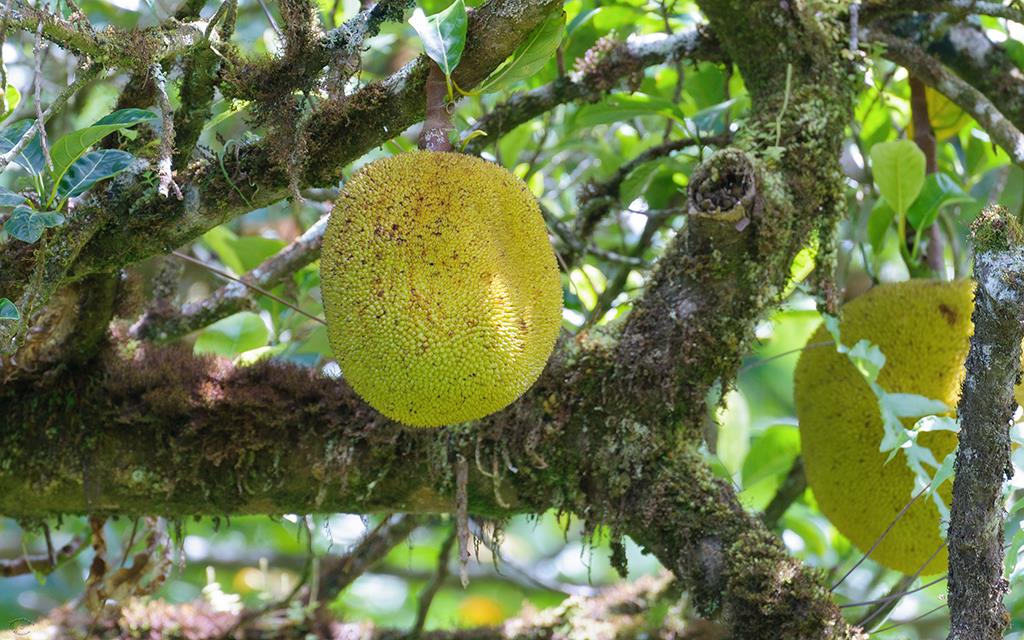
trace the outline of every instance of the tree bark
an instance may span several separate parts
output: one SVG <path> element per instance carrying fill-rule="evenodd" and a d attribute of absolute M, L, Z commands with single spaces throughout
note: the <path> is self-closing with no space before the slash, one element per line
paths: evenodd
<path fill-rule="evenodd" d="M 1009 586 L 1003 575 L 1004 537 L 1004 482 L 1013 476 L 1009 430 L 1015 404 L 1013 390 L 1020 373 L 1021 342 L 1024 337 L 1024 237 L 1016 220 L 1000 207 L 985 211 L 974 224 L 976 293 L 973 316 L 974 330 L 966 363 L 967 375 L 958 409 L 961 427 L 957 452 L 949 533 L 949 600 L 951 612 L 950 640 L 999 640 L 1010 620 L 1002 600 Z"/>

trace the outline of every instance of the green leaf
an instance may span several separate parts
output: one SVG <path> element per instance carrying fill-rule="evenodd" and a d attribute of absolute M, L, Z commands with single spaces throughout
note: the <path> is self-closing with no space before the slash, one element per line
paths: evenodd
<path fill-rule="evenodd" d="M 649 116 L 660 116 L 674 119 L 683 123 L 684 116 L 677 106 L 670 100 L 641 93 L 632 94 L 613 94 L 606 97 L 602 103 L 586 106 L 578 111 L 573 124 L 578 127 L 591 127 L 595 125 L 623 121 L 634 117 Z"/>
<path fill-rule="evenodd" d="M 286 244 L 280 240 L 255 236 L 238 236 L 225 227 L 217 227 L 204 234 L 203 239 L 211 249 L 215 252 L 222 263 L 235 273 L 241 275 L 253 269 L 266 259 L 280 250 Z"/>
<path fill-rule="evenodd" d="M 724 404 L 720 404 L 717 413 L 718 433 L 716 451 L 719 459 L 732 475 L 738 474 L 741 470 L 744 461 L 750 448 L 750 424 L 751 418 L 749 406 L 745 398 L 740 392 L 734 390 L 725 395 Z"/>
<path fill-rule="evenodd" d="M 909 140 L 897 140 L 875 144 L 871 149 L 870 153 L 874 178 L 881 194 L 899 215 L 905 214 L 922 189 L 925 178 L 925 156 L 915 143 Z"/>
<path fill-rule="evenodd" d="M 784 476 L 789 470 L 800 448 L 799 431 L 795 426 L 782 424 L 769 427 L 755 439 L 749 453 L 744 459 L 742 471 L 744 488 L 750 486 L 767 478 Z"/>
<path fill-rule="evenodd" d="M 543 23 L 534 29 L 506 61 L 495 70 L 474 92 L 479 94 L 498 91 L 517 81 L 529 78 L 541 70 L 551 59 L 562 40 L 566 17 L 564 12 L 551 13 Z"/>
<path fill-rule="evenodd" d="M 106 136 L 116 131 L 132 127 L 142 122 L 154 120 L 158 117 L 152 112 L 141 109 L 130 108 L 116 111 L 100 119 L 90 126 L 70 133 L 58 139 L 51 148 L 51 156 L 53 163 L 53 180 L 56 185 L 61 183 L 65 173 L 70 170 L 89 148 Z"/>
<path fill-rule="evenodd" d="M 11 216 L 4 225 L 4 230 L 13 237 L 29 244 L 35 243 L 42 235 L 45 229 L 61 225 L 65 222 L 65 218 L 60 214 L 55 212 L 37 212 L 25 205 L 20 205 L 14 209 Z"/>
<path fill-rule="evenodd" d="M 0 108 L 0 120 L 1 120 L 11 115 L 19 103 L 21 98 L 20 93 L 16 87 L 10 84 L 8 84 L 3 96 L 4 100 L 3 108 Z"/>
<path fill-rule="evenodd" d="M 0 208 L 14 207 L 25 202 L 26 198 L 5 188 L 0 187 Z"/>
<path fill-rule="evenodd" d="M 740 104 L 746 100 L 739 98 L 733 98 L 708 107 L 699 111 L 692 116 L 692 120 L 698 131 L 704 133 L 708 133 L 717 135 L 725 132 L 726 126 L 726 118 L 730 113 L 735 105 Z"/>
<path fill-rule="evenodd" d="M 254 313 L 246 311 L 238 313 L 223 319 L 206 328 L 198 337 L 194 346 L 194 354 L 212 354 L 232 358 L 240 354 L 266 345 L 269 338 L 269 331 L 261 318 Z"/>
<path fill-rule="evenodd" d="M 879 198 L 875 203 L 870 214 L 867 225 L 867 236 L 873 250 L 876 254 L 880 253 L 883 249 L 885 235 L 896 215 L 895 211 L 884 198 Z"/>
<path fill-rule="evenodd" d="M 927 176 L 922 190 L 907 212 L 907 221 L 916 229 L 925 229 L 934 223 L 939 213 L 943 207 L 955 204 L 968 203 L 975 201 L 952 178 L 945 174 L 935 173 Z"/>
<path fill-rule="evenodd" d="M 623 180 L 620 187 L 620 197 L 622 201 L 627 204 L 644 195 L 647 191 L 656 174 L 662 166 L 662 160 L 643 163 L 633 169 Z"/>
<path fill-rule="evenodd" d="M 89 152 L 77 159 L 71 167 L 65 173 L 56 188 L 56 195 L 62 201 L 68 198 L 81 195 L 99 181 L 113 176 L 127 168 L 130 164 L 133 158 L 131 154 L 122 150 L 103 149 Z"/>
<path fill-rule="evenodd" d="M 26 147 L 14 158 L 13 162 L 28 172 L 35 176 L 41 175 L 46 165 L 39 142 L 39 136 L 35 135 Z M 0 131 L 0 154 L 6 154 L 15 147 L 22 137 L 33 124 L 34 120 L 29 119 L 20 121 L 7 128 Z"/>
<path fill-rule="evenodd" d="M 425 52 L 440 68 L 445 75 L 449 85 L 449 95 L 451 95 L 451 75 L 459 63 L 465 44 L 467 29 L 467 17 L 464 0 L 456 0 L 447 9 L 427 17 L 421 8 L 417 8 L 409 21 L 421 38 Z"/>
<path fill-rule="evenodd" d="M 16 306 L 7 298 L 0 298 L 0 320 L 16 321 L 20 319 L 20 314 Z"/>

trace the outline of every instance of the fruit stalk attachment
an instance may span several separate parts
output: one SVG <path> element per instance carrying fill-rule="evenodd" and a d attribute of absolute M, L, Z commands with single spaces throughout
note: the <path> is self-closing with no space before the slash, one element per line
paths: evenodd
<path fill-rule="evenodd" d="M 454 128 L 451 122 L 451 115 L 448 109 L 449 105 L 448 96 L 448 84 L 444 73 L 438 65 L 431 60 L 425 87 L 426 101 L 425 118 L 418 143 L 419 148 L 423 150 L 441 152 L 451 151 L 453 147 L 449 137 L 450 133 Z"/>

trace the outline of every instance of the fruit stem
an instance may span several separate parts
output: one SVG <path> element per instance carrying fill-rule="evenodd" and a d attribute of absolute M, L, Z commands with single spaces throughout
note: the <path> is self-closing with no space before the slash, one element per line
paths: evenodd
<path fill-rule="evenodd" d="M 442 152 L 451 151 L 453 147 L 449 138 L 449 134 L 454 128 L 451 122 L 451 115 L 448 109 L 448 83 L 444 73 L 434 61 L 428 59 L 429 69 L 425 87 L 426 99 L 426 114 L 419 140 L 419 149 Z"/>

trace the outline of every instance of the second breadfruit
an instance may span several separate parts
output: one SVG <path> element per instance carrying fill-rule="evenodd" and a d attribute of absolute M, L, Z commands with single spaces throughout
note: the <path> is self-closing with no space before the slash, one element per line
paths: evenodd
<path fill-rule="evenodd" d="M 862 551 L 867 551 L 899 513 L 914 492 L 914 477 L 900 454 L 886 465 L 887 453 L 878 451 L 884 429 L 876 397 L 850 360 L 831 346 L 819 346 L 814 343 L 832 342 L 824 326 L 813 335 L 800 358 L 795 374 L 795 402 L 800 424 L 801 443 L 807 479 L 820 508 L 830 521 Z M 877 286 L 842 309 L 840 336 L 842 343 L 851 347 L 863 338 L 878 346 L 887 358 L 877 381 L 886 392 L 916 394 L 942 401 L 954 411 L 958 400 L 972 331 L 973 281 L 963 280 L 949 283 L 921 280 Z M 922 497 L 911 506 L 870 556 L 880 564 L 912 575 L 941 547 L 938 510 L 930 498 Z M 918 442 L 930 448 L 939 463 L 956 445 L 956 435 L 946 430 L 921 434 Z M 922 576 L 945 571 L 947 558 L 944 547 L 922 572 Z M 951 495 L 951 483 L 944 483 L 939 492 L 948 503 Z"/>
<path fill-rule="evenodd" d="M 361 397 L 387 417 L 414 426 L 437 426 L 477 419 L 504 408 L 531 387 L 548 360 L 560 327 L 562 306 L 561 278 L 537 203 L 525 185 L 504 168 L 475 157 L 455 153 L 415 151 L 376 161 L 354 174 L 338 197 L 324 240 L 321 263 L 322 289 L 330 343 L 346 380 Z"/>

